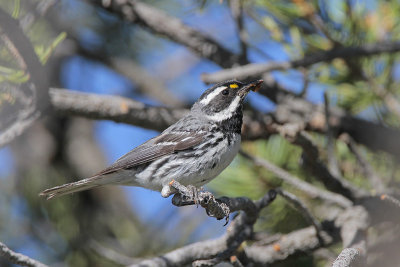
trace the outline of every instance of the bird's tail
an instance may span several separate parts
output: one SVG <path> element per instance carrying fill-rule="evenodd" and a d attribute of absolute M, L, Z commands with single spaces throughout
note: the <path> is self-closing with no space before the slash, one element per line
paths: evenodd
<path fill-rule="evenodd" d="M 38 195 L 41 196 L 46 197 L 47 200 L 57 197 L 72 193 L 86 190 L 105 184 L 102 180 L 107 177 L 101 176 L 94 176 L 94 177 L 83 179 L 79 181 L 65 184 L 48 189 L 45 190 Z"/>

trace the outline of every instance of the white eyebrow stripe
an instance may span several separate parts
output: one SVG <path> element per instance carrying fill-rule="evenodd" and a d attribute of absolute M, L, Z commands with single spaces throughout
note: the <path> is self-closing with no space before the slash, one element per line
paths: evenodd
<path fill-rule="evenodd" d="M 232 117 L 232 116 L 236 110 L 240 102 L 241 98 L 240 96 L 236 96 L 236 97 L 231 103 L 228 108 L 225 109 L 219 112 L 212 115 L 207 115 L 206 117 L 209 119 L 214 121 L 219 122 L 223 121 Z"/>
<path fill-rule="evenodd" d="M 203 99 L 199 102 L 204 105 L 208 105 L 214 97 L 224 90 L 224 89 L 228 89 L 227 88 L 226 86 L 222 86 L 215 88 L 214 91 L 209 94 Z"/>

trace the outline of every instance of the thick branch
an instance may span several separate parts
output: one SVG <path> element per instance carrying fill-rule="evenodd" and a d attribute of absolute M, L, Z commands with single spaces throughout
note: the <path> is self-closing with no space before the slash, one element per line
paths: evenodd
<path fill-rule="evenodd" d="M 153 32 L 162 35 L 175 42 L 185 46 L 200 56 L 208 59 L 223 67 L 230 67 L 239 60 L 239 56 L 231 52 L 222 46 L 212 38 L 203 33 L 188 26 L 178 19 L 172 16 L 170 16 L 161 10 L 139 1 L 127 0 L 120 1 L 116 0 L 105 1 L 99 0 L 91 0 L 96 4 L 119 16 L 126 21 L 142 25 L 149 29 Z"/>
<path fill-rule="evenodd" d="M 189 111 L 185 109 L 175 109 L 159 107 L 152 107 L 136 101 L 127 98 L 116 96 L 109 96 L 77 92 L 61 89 L 52 89 L 50 90 L 51 102 L 55 110 L 66 115 L 75 115 L 95 119 L 105 119 L 112 120 L 116 122 L 122 122 L 142 127 L 161 131 L 174 123 Z"/>
<path fill-rule="evenodd" d="M 163 130 L 181 118 L 190 111 L 188 109 L 159 107 L 149 106 L 137 101 L 119 96 L 103 95 L 73 91 L 69 90 L 52 88 L 50 91 L 51 103 L 55 111 L 65 115 L 81 116 L 93 119 L 110 120 L 117 122 L 121 122 L 159 131 Z M 272 118 L 267 115 L 254 114 L 250 115 L 245 115 L 242 135 L 244 139 L 255 139 L 268 137 L 270 133 L 274 132 L 274 129 L 270 129 L 269 126 L 272 122 Z"/>
<path fill-rule="evenodd" d="M 35 267 L 46 267 L 48 266 L 40 262 L 30 258 L 28 256 L 18 253 L 15 252 L 10 249 L 4 244 L 0 241 L 0 256 L 3 257 L 9 261 L 14 264 L 17 264 L 22 266 Z"/>
<path fill-rule="evenodd" d="M 233 79 L 246 79 L 250 77 L 256 77 L 262 75 L 263 73 L 275 70 L 286 70 L 299 67 L 307 67 L 313 64 L 321 62 L 328 62 L 336 58 L 351 58 L 365 56 L 369 56 L 384 53 L 391 53 L 400 51 L 400 42 L 395 42 L 389 43 L 385 43 L 367 44 L 362 46 L 352 47 L 342 47 L 334 48 L 331 50 L 308 55 L 301 59 L 281 62 L 275 61 L 264 63 L 254 63 L 229 69 L 226 69 L 209 74 L 202 74 L 202 80 L 206 83 L 215 83 L 226 80 Z"/>

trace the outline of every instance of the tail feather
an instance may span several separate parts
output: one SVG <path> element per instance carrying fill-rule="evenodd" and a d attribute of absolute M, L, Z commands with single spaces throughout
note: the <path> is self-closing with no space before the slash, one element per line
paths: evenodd
<path fill-rule="evenodd" d="M 102 185 L 98 180 L 99 177 L 93 177 L 89 178 L 83 179 L 79 181 L 66 184 L 47 189 L 40 193 L 39 196 L 47 197 L 45 198 L 48 200 L 57 197 L 72 193 L 86 190 Z"/>

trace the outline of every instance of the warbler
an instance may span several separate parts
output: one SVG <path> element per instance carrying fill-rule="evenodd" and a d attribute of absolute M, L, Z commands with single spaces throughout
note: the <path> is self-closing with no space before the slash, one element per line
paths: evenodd
<path fill-rule="evenodd" d="M 136 186 L 161 192 L 162 197 L 167 197 L 176 192 L 170 182 L 174 180 L 185 186 L 189 185 L 199 187 L 209 182 L 221 173 L 231 162 L 240 149 L 241 135 L 243 102 L 250 90 L 257 91 L 262 84 L 262 80 L 247 83 L 232 80 L 220 83 L 206 90 L 194 104 L 188 114 L 169 127 L 156 137 L 151 139 L 127 153 L 110 166 L 91 177 L 45 190 L 39 194 L 49 199 L 54 197 L 90 189 L 96 187 L 110 184 Z"/>

